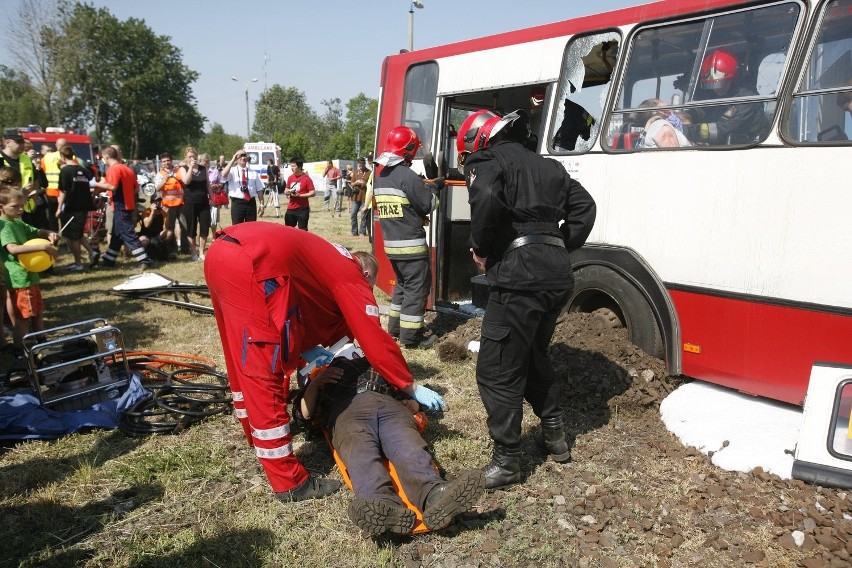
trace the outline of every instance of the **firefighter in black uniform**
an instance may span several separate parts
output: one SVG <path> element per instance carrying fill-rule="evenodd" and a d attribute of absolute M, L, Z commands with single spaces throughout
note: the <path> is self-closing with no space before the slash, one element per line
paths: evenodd
<path fill-rule="evenodd" d="M 529 133 L 528 123 L 518 112 L 502 117 L 484 109 L 469 116 L 462 125 L 457 138 L 460 159 L 463 163 L 471 210 L 471 243 L 474 262 L 485 270 L 489 286 L 489 297 L 481 328 L 481 341 L 476 373 L 479 392 L 488 415 L 487 424 L 493 443 L 492 461 L 484 467 L 486 489 L 520 482 L 522 401 L 527 400 L 540 419 L 545 447 L 555 462 L 570 462 L 571 454 L 564 430 L 560 398 L 560 388 L 547 353 L 557 319 L 569 299 L 573 286 L 572 270 L 569 253 L 583 245 L 592 228 L 596 212 L 595 202 L 583 187 L 569 176 L 561 164 L 524 148 L 517 133 Z"/>
<path fill-rule="evenodd" d="M 392 265 L 396 278 L 388 314 L 388 333 L 397 338 L 403 347 L 418 348 L 430 348 L 437 340 L 436 334 L 424 338 L 426 302 L 431 283 L 430 255 L 424 228 L 424 221 L 437 205 L 437 191 L 442 184 L 441 180 L 427 183 L 410 169 L 411 162 L 422 144 L 415 132 L 406 126 L 396 126 L 388 135 L 384 152 L 376 161 L 382 168 L 373 182 L 373 191 L 384 242 L 384 250 Z"/>
<path fill-rule="evenodd" d="M 761 141 L 768 132 L 769 125 L 765 115 L 763 103 L 726 104 L 697 108 L 691 111 L 692 124 L 685 125 L 684 132 L 691 141 L 700 144 L 718 145 L 735 144 L 747 144 Z M 708 54 L 704 59 L 700 70 L 700 84 L 703 90 L 701 100 L 716 98 L 737 98 L 757 96 L 757 92 L 740 84 L 738 77 L 739 69 L 738 61 L 734 55 L 724 49 L 717 49 Z"/>

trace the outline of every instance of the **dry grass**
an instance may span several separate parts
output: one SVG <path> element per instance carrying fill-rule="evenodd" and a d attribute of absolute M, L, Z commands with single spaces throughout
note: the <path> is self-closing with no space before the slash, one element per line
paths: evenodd
<path fill-rule="evenodd" d="M 746 549 L 766 551 L 762 566 L 795 566 L 812 553 L 782 549 L 777 539 L 790 528 L 747 513 L 752 506 L 770 514 L 789 502 L 791 523 L 802 523 L 800 512 L 813 504 L 815 491 L 796 484 L 763 481 L 750 475 L 719 472 L 702 454 L 682 448 L 661 426 L 655 407 L 637 407 L 625 399 L 612 415 L 593 387 L 575 382 L 564 400 L 576 438 L 573 464 L 564 467 L 545 460 L 536 443 L 536 422 L 529 411 L 524 421 L 525 455 L 522 468 L 526 483 L 487 494 L 475 511 L 464 515 L 446 530 L 410 538 L 363 539 L 345 515 L 352 494 L 344 490 L 324 500 L 284 505 L 273 499 L 264 475 L 233 417 L 220 415 L 193 426 L 177 436 L 126 437 L 118 431 L 96 431 L 68 436 L 52 442 L 34 441 L 9 445 L 0 458 L 0 567 L 209 567 L 528 566 L 741 566 L 740 554 Z M 103 315 L 122 330 L 129 349 L 174 351 L 210 357 L 224 367 L 214 319 L 161 304 L 119 298 L 106 293 L 136 269 L 128 260 L 121 269 L 53 276 L 44 281 L 48 327 Z M 451 410 L 431 421 L 425 434 L 440 465 L 449 473 L 483 465 L 488 459 L 489 443 L 472 360 L 443 364 L 433 351 L 405 353 L 417 379 L 442 392 Z M 317 233 L 353 249 L 370 249 L 366 238 L 350 237 L 348 217 L 332 218 L 315 198 L 310 228 Z M 297 456 L 314 473 L 340 478 L 324 442 L 299 437 L 295 441 Z M 181 282 L 203 282 L 201 263 L 181 260 L 160 266 L 156 271 Z M 593 355 L 598 373 L 625 372 L 617 364 Z M 835 499 L 835 511 L 845 512 L 850 506 L 839 493 L 826 492 L 817 498 Z M 715 545 L 714 535 L 731 543 L 727 549 Z M 572 381 L 582 380 L 584 374 L 574 371 Z M 12 361 L 0 359 L 5 369 Z"/>
<path fill-rule="evenodd" d="M 302 566 L 379 566 L 400 564 L 397 541 L 362 539 L 344 513 L 351 496 L 346 490 L 325 500 L 284 506 L 272 499 L 266 480 L 233 417 L 219 415 L 176 435 L 129 438 L 114 430 L 71 435 L 55 441 L 30 441 L 8 446 L 0 464 L 0 566 Z M 47 327 L 103 316 L 122 330 L 128 349 L 170 351 L 210 357 L 225 368 L 214 319 L 165 305 L 110 296 L 106 291 L 137 271 L 131 261 L 123 261 L 119 269 L 50 276 L 43 281 Z M 442 464 L 450 471 L 482 465 L 485 438 L 465 440 L 464 431 L 481 430 L 481 417 L 471 420 L 481 410 L 475 390 L 472 365 L 447 369 L 430 353 L 416 353 L 411 362 L 418 378 L 445 392 L 455 411 L 429 428 L 448 437 L 435 448 Z M 322 210 L 321 200 L 314 199 L 310 230 L 354 250 L 371 250 L 367 238 L 350 236 L 348 216 L 334 217 Z M 296 438 L 297 453 L 309 470 L 340 478 L 323 442 Z M 157 267 L 155 271 L 180 282 L 203 282 L 202 263 L 183 258 Z M 58 267 L 71 261 L 67 255 L 57 261 Z M 7 358 L 0 360 L 4 366 L 15 364 Z M 449 385 L 449 375 L 461 386 Z"/>

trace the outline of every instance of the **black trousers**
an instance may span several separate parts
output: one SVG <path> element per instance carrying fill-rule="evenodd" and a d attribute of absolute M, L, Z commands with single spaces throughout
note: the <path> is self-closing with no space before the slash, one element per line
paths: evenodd
<path fill-rule="evenodd" d="M 494 442 L 509 447 L 519 447 L 524 400 L 529 402 L 535 414 L 540 418 L 560 417 L 560 384 L 556 379 L 547 351 L 555 328 L 556 320 L 567 303 L 572 290 L 538 291 L 525 291 L 509 290 L 492 287 L 481 327 L 481 341 L 476 374 L 480 395 L 488 415 L 487 422 L 489 433 Z"/>
<path fill-rule="evenodd" d="M 256 198 L 251 198 L 248 202 L 245 199 L 232 197 L 230 209 L 231 213 L 231 223 L 234 225 L 244 222 L 257 220 L 257 209 Z"/>
<path fill-rule="evenodd" d="M 396 280 L 392 293 L 388 316 L 388 333 L 399 338 L 402 344 L 415 344 L 422 341 L 425 323 L 424 319 L 427 299 L 431 283 L 431 277 L 430 258 L 421 258 L 410 260 L 404 260 L 390 259 Z"/>
<path fill-rule="evenodd" d="M 301 207 L 303 208 L 289 209 L 285 210 L 284 225 L 292 227 L 297 227 L 302 230 L 307 231 L 310 214 L 310 207 Z"/>

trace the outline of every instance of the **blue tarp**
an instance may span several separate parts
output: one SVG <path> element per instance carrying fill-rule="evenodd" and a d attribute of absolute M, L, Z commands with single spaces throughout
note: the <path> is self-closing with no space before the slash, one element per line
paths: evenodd
<path fill-rule="evenodd" d="M 98 403 L 87 409 L 68 412 L 58 412 L 42 406 L 37 398 L 31 391 L 0 397 L 0 439 L 54 439 L 85 428 L 100 428 L 113 429 L 117 428 L 120 420 L 121 412 L 151 394 L 142 387 L 139 376 L 133 372 L 127 389 L 119 398 Z"/>

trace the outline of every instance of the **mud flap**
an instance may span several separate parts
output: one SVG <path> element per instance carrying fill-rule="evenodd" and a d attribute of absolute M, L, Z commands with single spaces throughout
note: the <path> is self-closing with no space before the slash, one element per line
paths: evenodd
<path fill-rule="evenodd" d="M 799 439 L 796 449 L 792 472 L 793 478 L 824 486 L 844 488 L 852 488 L 852 421 L 850 417 L 852 409 L 852 366 L 827 363 L 816 363 L 812 368 L 804 409 Z"/>

